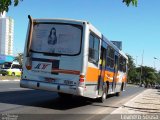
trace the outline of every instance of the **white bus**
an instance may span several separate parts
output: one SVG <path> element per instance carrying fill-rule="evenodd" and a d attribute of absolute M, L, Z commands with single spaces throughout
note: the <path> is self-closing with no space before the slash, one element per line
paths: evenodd
<path fill-rule="evenodd" d="M 104 37 L 93 25 L 86 21 L 75 20 L 65 19 L 32 19 L 29 15 L 29 25 L 26 40 L 24 53 L 24 57 L 22 77 L 20 84 L 21 87 L 51 91 L 57 92 L 61 97 L 64 97 L 74 95 L 86 97 L 91 98 L 97 98 L 103 102 L 108 94 L 113 94 L 114 92 L 117 96 L 124 88 L 126 83 L 127 77 L 127 56 L 120 50 L 111 42 Z"/>

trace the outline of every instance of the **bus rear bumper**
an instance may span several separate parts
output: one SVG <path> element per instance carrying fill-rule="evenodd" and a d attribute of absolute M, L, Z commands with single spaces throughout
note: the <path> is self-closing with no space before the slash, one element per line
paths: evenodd
<path fill-rule="evenodd" d="M 20 81 L 20 87 L 27 88 L 35 89 L 44 90 L 56 92 L 58 92 L 70 94 L 81 96 L 83 96 L 83 94 L 84 88 L 80 87 L 67 85 L 61 84 L 57 84 L 45 82 L 40 81 L 28 80 L 23 79 L 21 80 Z"/>

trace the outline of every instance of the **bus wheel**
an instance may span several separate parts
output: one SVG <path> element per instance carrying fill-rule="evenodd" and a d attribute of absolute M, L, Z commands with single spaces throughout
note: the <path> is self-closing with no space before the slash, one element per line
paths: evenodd
<path fill-rule="evenodd" d="M 11 75 L 14 76 L 15 76 L 15 75 L 14 71 Z"/>
<path fill-rule="evenodd" d="M 62 93 L 58 93 L 59 97 L 64 98 L 72 98 L 73 95 L 71 94 Z"/>
<path fill-rule="evenodd" d="M 124 83 L 122 83 L 120 90 L 120 92 L 118 92 L 114 95 L 119 96 L 121 95 L 121 91 L 123 91 L 123 89 Z"/>
<path fill-rule="evenodd" d="M 106 100 L 107 94 L 106 90 L 104 90 L 102 95 L 99 99 L 98 97 L 98 101 L 102 103 Z"/>
<path fill-rule="evenodd" d="M 115 94 L 117 97 L 121 95 L 121 92 L 116 92 L 116 94 Z"/>

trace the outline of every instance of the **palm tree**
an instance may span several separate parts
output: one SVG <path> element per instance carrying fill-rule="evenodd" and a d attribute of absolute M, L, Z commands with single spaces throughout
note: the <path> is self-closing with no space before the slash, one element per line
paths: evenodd
<path fill-rule="evenodd" d="M 18 53 L 18 56 L 15 57 L 14 61 L 18 61 L 21 66 L 22 66 L 23 60 L 23 53 Z"/>

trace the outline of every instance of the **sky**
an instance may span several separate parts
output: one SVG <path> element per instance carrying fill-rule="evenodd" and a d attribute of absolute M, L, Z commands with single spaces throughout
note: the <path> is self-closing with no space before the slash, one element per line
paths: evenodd
<path fill-rule="evenodd" d="M 14 54 L 23 52 L 26 35 L 28 24 L 28 15 L 30 15 L 34 18 L 69 18 L 74 19 L 85 20 L 91 22 L 104 36 L 110 40 L 118 41 L 122 41 L 123 51 L 133 57 L 136 65 L 138 66 L 142 64 L 142 53 L 143 55 L 143 65 L 154 67 L 158 70 L 160 70 L 160 6 L 160 0 L 138 0 L 138 6 L 134 8 L 131 4 L 128 8 L 121 0 L 24 0 L 16 7 L 10 6 L 7 16 L 13 17 L 15 26 L 14 27 L 14 35 L 15 33 L 14 42 Z M 159 58 L 154 60 L 154 57 Z M 144 55 L 143 53 L 144 50 Z"/>

